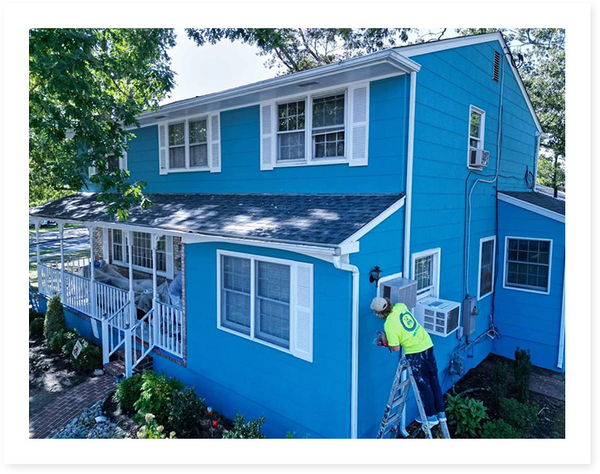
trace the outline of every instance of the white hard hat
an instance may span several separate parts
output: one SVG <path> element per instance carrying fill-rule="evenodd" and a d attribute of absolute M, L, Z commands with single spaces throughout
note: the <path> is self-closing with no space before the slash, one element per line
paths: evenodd
<path fill-rule="evenodd" d="M 386 300 L 384 298 L 380 297 L 374 297 L 372 301 L 370 307 L 373 311 L 379 312 L 383 311 L 387 308 L 388 304 Z"/>

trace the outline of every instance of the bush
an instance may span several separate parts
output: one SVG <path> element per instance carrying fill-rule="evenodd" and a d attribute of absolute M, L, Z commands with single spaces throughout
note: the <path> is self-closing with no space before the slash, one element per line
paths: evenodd
<path fill-rule="evenodd" d="M 131 376 L 131 377 L 123 379 L 118 385 L 113 398 L 120 406 L 125 411 L 130 412 L 134 411 L 134 404 L 139 399 L 143 382 L 142 375 L 138 373 Z"/>
<path fill-rule="evenodd" d="M 511 398 L 502 398 L 500 401 L 500 409 L 499 411 L 500 417 L 512 426 L 525 435 L 529 430 L 539 422 L 537 414 L 538 410 L 538 406 L 534 404 L 528 405 Z"/>
<path fill-rule="evenodd" d="M 163 424 L 168 419 L 169 411 L 169 404 L 172 398 L 174 392 L 181 390 L 185 387 L 183 383 L 174 378 L 169 378 L 164 374 L 159 376 L 152 371 L 145 371 L 142 375 L 142 385 L 139 399 L 134 403 L 134 407 L 138 412 L 137 420 L 143 417 L 148 413 L 152 413 L 156 418 L 157 422 Z"/>
<path fill-rule="evenodd" d="M 44 330 L 44 335 L 47 341 L 49 341 L 53 335 L 61 330 L 66 328 L 66 325 L 63 305 L 62 305 L 58 296 L 54 296 L 49 301 L 45 317 Z"/>
<path fill-rule="evenodd" d="M 64 345 L 69 341 L 73 339 L 77 339 L 79 335 L 75 330 L 70 330 L 62 329 L 53 335 L 47 342 L 47 346 L 49 350 L 58 352 L 62 351 Z"/>
<path fill-rule="evenodd" d="M 532 366 L 529 350 L 524 350 L 517 348 L 515 352 L 514 379 L 515 379 L 516 399 L 522 403 L 527 403 L 529 400 L 529 389 Z"/>
<path fill-rule="evenodd" d="M 481 437 L 488 439 L 521 439 L 521 432 L 502 419 L 499 420 L 491 421 L 484 424 L 482 433 Z"/>
<path fill-rule="evenodd" d="M 30 321 L 29 327 L 29 331 L 30 335 L 38 337 L 42 336 L 44 331 L 44 319 L 43 317 L 39 317 Z"/>
<path fill-rule="evenodd" d="M 169 406 L 168 425 L 170 429 L 175 431 L 179 437 L 187 438 L 192 437 L 196 434 L 200 424 L 204 410 L 204 399 L 199 399 L 193 387 L 182 391 L 176 391 L 172 394 L 172 398 Z"/>
<path fill-rule="evenodd" d="M 77 358 L 74 358 L 71 353 L 72 362 L 75 369 L 82 372 L 90 372 L 101 367 L 102 365 L 102 352 L 100 348 L 87 341 L 83 340 L 82 343 L 82 349 Z"/>
<path fill-rule="evenodd" d="M 41 317 L 42 319 L 44 318 L 44 314 L 36 311 L 34 309 L 30 308 L 29 311 L 29 321 L 30 323 L 34 320 Z"/>
<path fill-rule="evenodd" d="M 85 340 L 78 332 L 79 331 L 75 330 L 69 330 L 64 333 L 64 341 L 62 346 L 60 350 L 65 355 L 72 358 L 72 352 L 75 345 L 77 341 L 81 341 L 82 345 Z"/>
<path fill-rule="evenodd" d="M 507 397 L 507 364 L 503 361 L 501 361 L 496 364 L 494 368 L 492 389 L 493 401 L 493 406 L 495 410 L 499 410 L 500 399 Z"/>
<path fill-rule="evenodd" d="M 476 437 L 481 428 L 482 421 L 488 418 L 485 407 L 482 402 L 469 397 L 465 397 L 448 395 L 447 399 L 446 410 L 448 417 L 448 424 L 453 427 L 454 431 L 457 435 L 471 438 Z"/>
<path fill-rule="evenodd" d="M 157 421 L 155 420 L 155 416 L 151 413 L 147 413 L 144 418 L 146 424 L 141 427 L 137 434 L 138 438 L 143 439 L 164 439 L 167 437 L 163 434 L 164 430 L 164 425 L 158 425 Z M 171 431 L 168 439 L 175 439 L 175 432 Z"/>
<path fill-rule="evenodd" d="M 246 423 L 244 421 L 244 415 L 236 413 L 235 418 L 234 427 L 223 435 L 223 439 L 262 439 L 267 437 L 260 431 L 265 421 L 265 418 L 261 416 L 258 420 L 252 420 Z"/>

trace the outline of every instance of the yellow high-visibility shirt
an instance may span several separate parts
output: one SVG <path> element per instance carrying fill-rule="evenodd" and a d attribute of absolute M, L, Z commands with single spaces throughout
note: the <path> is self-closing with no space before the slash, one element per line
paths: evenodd
<path fill-rule="evenodd" d="M 422 352 L 434 346 L 430 336 L 412 315 L 407 306 L 403 303 L 398 303 L 393 306 L 392 311 L 387 317 L 383 327 L 385 331 L 389 346 L 397 346 L 401 345 L 404 348 L 405 354 L 412 354 Z"/>

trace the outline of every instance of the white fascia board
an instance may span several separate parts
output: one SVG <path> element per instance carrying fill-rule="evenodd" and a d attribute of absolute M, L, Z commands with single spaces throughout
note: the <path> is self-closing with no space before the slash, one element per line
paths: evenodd
<path fill-rule="evenodd" d="M 374 228 L 385 220 L 404 206 L 406 197 L 404 196 L 397 201 L 386 209 L 380 214 L 376 217 L 370 221 L 356 232 L 344 240 L 339 247 L 356 242 Z"/>
<path fill-rule="evenodd" d="M 419 71 L 421 66 L 396 50 L 388 49 L 367 55 L 354 58 L 292 74 L 271 79 L 223 91 L 162 106 L 158 110 L 141 114 L 137 119 L 147 119 L 166 113 L 219 101 L 238 97 L 279 87 L 303 83 L 312 80 L 361 68 L 379 63 L 388 63 L 396 67 L 401 73 L 409 73 L 413 71 Z"/>
<path fill-rule="evenodd" d="M 498 197 L 499 200 L 515 206 L 535 213 L 551 219 L 555 220 L 564 224 L 565 222 L 565 216 L 561 214 L 555 212 L 519 199 L 499 192 Z"/>
<path fill-rule="evenodd" d="M 420 55 L 477 44 L 495 41 L 499 42 L 506 55 L 510 52 L 503 37 L 500 33 L 490 33 L 488 34 L 454 38 L 428 43 L 424 43 L 407 46 L 399 48 L 403 55 L 409 58 Z M 508 62 L 525 100 L 531 115 L 536 125 L 538 132 L 543 133 L 542 127 L 517 69 L 509 59 Z"/>

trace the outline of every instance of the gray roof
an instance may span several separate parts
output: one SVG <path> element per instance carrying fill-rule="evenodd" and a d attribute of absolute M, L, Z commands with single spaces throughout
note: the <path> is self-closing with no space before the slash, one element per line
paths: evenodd
<path fill-rule="evenodd" d="M 546 194 L 532 191 L 528 192 L 519 192 L 501 191 L 501 193 L 548 210 L 565 216 L 565 201 L 553 197 Z"/>
<path fill-rule="evenodd" d="M 126 224 L 166 230 L 179 231 L 225 237 L 322 245 L 338 245 L 370 222 L 403 197 L 403 193 L 395 194 L 189 194 L 161 193 L 148 195 L 154 204 L 148 210 L 132 209 Z M 97 201 L 97 193 L 81 193 L 53 201 L 30 210 L 30 216 L 75 221 L 101 223 L 115 223 L 106 213 L 106 205 Z"/>

